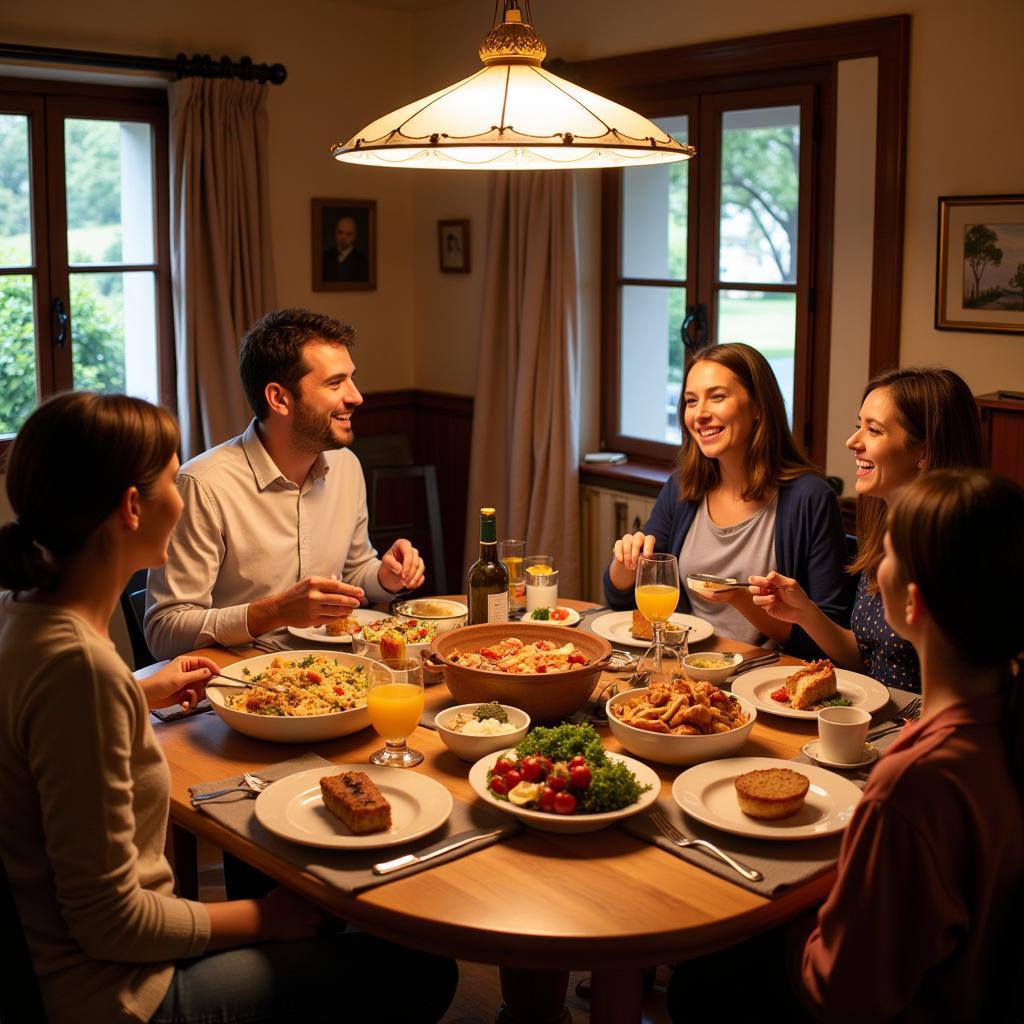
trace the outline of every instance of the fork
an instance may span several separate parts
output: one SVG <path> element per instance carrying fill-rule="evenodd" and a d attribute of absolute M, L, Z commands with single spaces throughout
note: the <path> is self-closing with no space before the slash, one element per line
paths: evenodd
<path fill-rule="evenodd" d="M 190 800 L 194 804 L 232 793 L 249 791 L 256 795 L 262 792 L 271 785 L 271 780 L 266 780 L 247 771 L 243 771 L 242 776 L 243 780 L 241 784 L 212 792 L 193 795 Z"/>
<path fill-rule="evenodd" d="M 888 734 L 919 718 L 922 708 L 921 698 L 911 699 L 899 715 L 895 716 L 880 727 L 868 733 L 867 739 L 872 740 Z"/>
<path fill-rule="evenodd" d="M 713 844 L 703 839 L 691 839 L 686 837 L 668 818 L 661 810 L 655 810 L 650 813 L 650 819 L 663 836 L 675 845 L 683 848 L 694 847 L 718 858 L 731 867 L 743 877 L 750 881 L 762 881 L 764 877 L 760 871 L 746 866 L 737 861 Z"/>

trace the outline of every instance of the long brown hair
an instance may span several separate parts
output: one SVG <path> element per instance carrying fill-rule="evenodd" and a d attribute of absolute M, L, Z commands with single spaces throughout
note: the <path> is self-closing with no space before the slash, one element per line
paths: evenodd
<path fill-rule="evenodd" d="M 979 415 L 976 403 L 966 383 L 954 371 L 940 367 L 909 367 L 886 371 L 871 379 L 863 391 L 862 402 L 876 389 L 886 388 L 898 422 L 907 434 L 907 448 L 923 447 L 922 472 L 949 467 L 981 467 L 983 463 Z M 865 573 L 869 592 L 877 593 L 876 571 L 882 557 L 882 548 L 886 525 L 886 505 L 883 499 L 866 495 L 858 497 L 856 525 L 859 552 L 847 570 L 852 574 Z"/>
<path fill-rule="evenodd" d="M 679 409 L 679 421 L 682 428 L 682 442 L 675 466 L 680 501 L 698 501 L 716 486 L 720 479 L 719 461 L 706 457 L 684 426 L 685 383 L 691 369 L 702 360 L 722 365 L 734 374 L 748 394 L 759 414 L 746 452 L 745 469 L 746 484 L 741 496 L 744 501 L 761 499 L 769 489 L 807 473 L 819 473 L 818 469 L 799 451 L 788 425 L 784 402 L 775 376 L 766 358 L 753 347 L 738 342 L 710 346 L 699 351 L 687 361 Z"/>
<path fill-rule="evenodd" d="M 1003 719 L 1012 769 L 1024 795 L 1024 698 L 1017 659 L 1021 653 L 1024 606 L 1018 588 L 1001 585 L 1006 579 L 1019 579 L 1024 573 L 1024 487 L 985 470 L 960 468 L 929 472 L 901 490 L 888 514 L 888 531 L 900 581 L 915 583 L 932 618 L 965 664 L 1006 668 L 1004 686 L 1010 709 Z M 980 600 L 978 594 L 1000 594 L 1000 599 Z"/>
<path fill-rule="evenodd" d="M 0 526 L 0 587 L 19 591 L 35 587 L 50 589 L 59 582 L 65 560 L 79 551 L 117 505 L 127 488 L 135 485 L 145 498 L 179 446 L 178 424 L 168 412 L 142 400 L 121 395 L 101 395 L 89 392 L 62 393 L 40 406 L 25 422 L 14 441 L 7 466 L 6 484 L 8 497 L 18 519 Z"/>

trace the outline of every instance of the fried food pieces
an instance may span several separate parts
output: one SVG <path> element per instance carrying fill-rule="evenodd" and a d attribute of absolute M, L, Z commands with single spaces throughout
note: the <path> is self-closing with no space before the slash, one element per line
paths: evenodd
<path fill-rule="evenodd" d="M 629 701 L 611 708 L 613 712 L 622 722 L 646 731 L 675 735 L 705 735 L 728 732 L 746 724 L 748 717 L 734 698 L 712 684 L 704 681 L 691 682 L 681 675 L 674 675 L 670 682 L 658 682 Z"/>

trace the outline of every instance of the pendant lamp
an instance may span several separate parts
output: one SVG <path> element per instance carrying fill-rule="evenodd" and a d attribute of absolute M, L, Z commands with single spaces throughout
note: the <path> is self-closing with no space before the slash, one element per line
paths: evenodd
<path fill-rule="evenodd" d="M 532 28 L 529 0 L 497 0 L 491 31 L 478 50 L 484 67 L 467 78 L 375 120 L 346 142 L 334 144 L 330 154 L 340 161 L 377 166 L 479 170 L 623 167 L 666 163 L 693 158 L 695 149 L 674 139 L 644 116 L 554 75 L 541 66 L 548 49 Z"/>

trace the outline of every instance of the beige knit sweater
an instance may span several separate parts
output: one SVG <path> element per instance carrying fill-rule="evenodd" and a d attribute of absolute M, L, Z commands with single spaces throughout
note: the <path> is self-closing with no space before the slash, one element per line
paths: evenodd
<path fill-rule="evenodd" d="M 170 986 L 174 960 L 201 955 L 209 939 L 209 918 L 203 905 L 174 897 L 172 871 L 163 854 L 169 802 L 169 771 L 150 724 L 145 695 L 113 647 L 80 617 L 60 609 L 17 601 L 8 593 L 0 597 L 0 805 L 4 808 L 0 850 L 24 925 L 50 1022 L 148 1021 Z"/>

